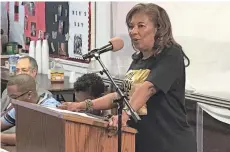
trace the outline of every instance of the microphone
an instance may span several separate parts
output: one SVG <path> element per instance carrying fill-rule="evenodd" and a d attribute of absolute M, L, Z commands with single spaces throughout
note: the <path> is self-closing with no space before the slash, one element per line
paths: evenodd
<path fill-rule="evenodd" d="M 83 59 L 86 59 L 94 57 L 95 52 L 96 53 L 100 54 L 99 55 L 108 51 L 110 51 L 115 52 L 123 48 L 124 44 L 124 43 L 122 39 L 118 37 L 115 37 L 111 39 L 108 44 L 100 48 L 96 49 L 95 49 L 86 54 L 82 55 Z"/>

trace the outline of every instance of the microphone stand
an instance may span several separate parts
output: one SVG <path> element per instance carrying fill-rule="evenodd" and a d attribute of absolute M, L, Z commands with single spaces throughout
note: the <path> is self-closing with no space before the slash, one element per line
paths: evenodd
<path fill-rule="evenodd" d="M 121 132 L 122 124 L 122 117 L 123 103 L 125 103 L 130 111 L 131 112 L 131 116 L 136 123 L 139 121 L 137 120 L 141 120 L 140 118 L 130 105 L 126 98 L 126 96 L 124 94 L 117 85 L 111 76 L 108 70 L 103 63 L 100 58 L 100 54 L 96 52 L 91 56 L 95 57 L 95 58 L 100 64 L 103 69 L 102 71 L 105 73 L 110 80 L 114 86 L 116 90 L 117 93 L 119 94 L 120 98 L 119 100 L 116 100 L 116 102 L 118 105 L 118 111 L 117 109 L 118 117 L 118 131 L 117 129 L 118 133 L 118 152 L 121 152 L 122 138 L 122 130 Z"/>

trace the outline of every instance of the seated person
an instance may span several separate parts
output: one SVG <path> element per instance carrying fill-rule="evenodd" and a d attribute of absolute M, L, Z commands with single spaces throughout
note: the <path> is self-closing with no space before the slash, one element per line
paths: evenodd
<path fill-rule="evenodd" d="M 21 74 L 27 74 L 31 76 L 35 79 L 36 79 L 37 74 L 38 70 L 38 66 L 36 60 L 33 58 L 29 56 L 23 56 L 18 59 L 16 66 L 16 75 Z M 7 110 L 7 109 L 10 105 L 10 99 L 7 94 L 7 89 L 5 89 L 2 94 L 1 103 L 1 113 L 2 113 Z M 36 87 L 38 95 L 40 95 L 46 92 L 47 93 L 51 95 L 52 95 L 49 91 L 39 87 L 39 85 L 37 81 L 36 83 Z M 10 133 L 15 133 L 15 127 L 12 127 L 12 128 L 5 131 L 5 132 Z"/>
<path fill-rule="evenodd" d="M 29 56 L 25 56 L 20 58 L 19 58 L 16 65 L 16 75 L 21 74 L 27 74 L 31 76 L 35 79 L 36 79 L 37 74 L 38 70 L 38 66 L 36 60 L 33 58 Z M 5 89 L 2 94 L 1 103 L 1 113 L 5 111 L 10 105 L 10 99 L 7 94 L 7 89 Z M 47 93 L 51 95 L 53 95 L 50 92 L 42 88 L 39 88 L 38 86 L 38 82 L 36 82 L 36 87 L 38 95 L 40 95 L 46 92 Z"/>
<path fill-rule="evenodd" d="M 87 99 L 93 99 L 101 97 L 105 92 L 106 88 L 104 83 L 101 77 L 94 73 L 87 73 L 78 78 L 76 82 L 74 84 L 74 89 L 77 103 L 83 101 Z M 109 113 L 107 112 L 109 111 L 95 110 L 90 112 L 89 113 L 100 116 L 104 116 Z"/>
<path fill-rule="evenodd" d="M 36 84 L 35 80 L 32 76 L 25 74 L 20 74 L 13 77 L 11 77 L 7 84 L 7 92 L 10 99 L 11 100 L 18 100 L 41 105 L 47 107 L 55 107 L 61 103 L 57 101 L 52 97 L 52 96 L 47 93 L 45 93 L 39 96 L 37 91 L 36 88 Z M 11 104 L 9 108 L 1 115 L 1 131 L 3 131 L 15 126 L 15 118 L 16 120 L 15 114 L 15 110 L 12 104 Z M 10 134 L 4 133 L 5 134 L 1 134 L 1 143 L 11 145 L 15 145 L 16 143 L 16 134 L 14 133 Z"/>

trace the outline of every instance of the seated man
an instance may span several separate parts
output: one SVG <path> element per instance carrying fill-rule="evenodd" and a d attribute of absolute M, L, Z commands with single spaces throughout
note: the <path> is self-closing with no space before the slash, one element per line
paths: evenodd
<path fill-rule="evenodd" d="M 38 67 L 37 63 L 35 59 L 29 56 L 25 56 L 20 58 L 19 58 L 16 65 L 16 75 L 21 74 L 27 74 L 31 76 L 35 79 L 37 75 Z M 10 99 L 7 94 L 7 89 L 5 89 L 2 94 L 1 103 L 1 113 L 2 113 L 7 110 L 7 109 L 10 105 Z M 38 87 L 38 82 L 36 82 L 36 87 L 38 95 L 40 95 L 46 92 L 47 93 L 51 95 L 53 95 L 50 92 L 44 89 Z M 9 132 L 14 133 L 15 131 L 15 127 L 13 127 L 10 129 L 5 131 L 5 132 Z"/>
<path fill-rule="evenodd" d="M 35 79 L 37 75 L 38 67 L 37 63 L 35 59 L 29 56 L 25 56 L 20 58 L 19 58 L 16 65 L 16 75 L 21 74 L 27 74 L 31 76 Z M 5 111 L 10 105 L 9 106 L 10 102 L 9 101 L 10 99 L 7 94 L 7 89 L 5 89 L 2 94 L 1 103 L 1 113 Z M 38 93 L 38 95 L 40 95 L 46 92 L 47 93 L 51 95 L 53 95 L 50 92 L 44 89 L 38 87 L 38 84 L 36 84 L 36 88 Z"/>
<path fill-rule="evenodd" d="M 47 107 L 55 107 L 61 103 L 57 101 L 52 97 L 52 96 L 47 93 L 45 93 L 39 96 L 37 91 L 36 88 L 36 84 L 35 80 L 32 76 L 25 74 L 20 74 L 10 78 L 7 85 L 7 92 L 10 99 L 11 100 L 18 100 L 41 105 Z M 15 108 L 14 110 L 12 103 L 9 108 L 1 115 L 1 131 L 3 131 L 12 127 L 15 126 Z M 1 134 L 1 143 L 11 145 L 15 145 L 16 141 L 16 135 L 15 133 L 9 134 L 3 133 L 5 134 Z"/>
<path fill-rule="evenodd" d="M 83 101 L 87 99 L 93 99 L 101 97 L 105 92 L 105 86 L 101 77 L 96 74 L 92 73 L 87 73 L 89 74 L 85 74 L 78 78 L 76 82 L 74 84 L 74 89 L 77 103 Z M 103 116 L 107 114 L 109 112 L 107 111 L 96 110 L 92 112 L 89 112 L 95 115 L 102 116 Z"/>

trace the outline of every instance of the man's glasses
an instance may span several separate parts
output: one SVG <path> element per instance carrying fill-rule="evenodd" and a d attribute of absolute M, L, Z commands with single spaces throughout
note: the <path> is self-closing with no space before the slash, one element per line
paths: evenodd
<path fill-rule="evenodd" d="M 21 97 L 31 91 L 27 91 L 19 95 L 14 97 L 10 96 L 10 98 L 15 99 L 15 100 L 19 98 L 20 97 Z"/>

